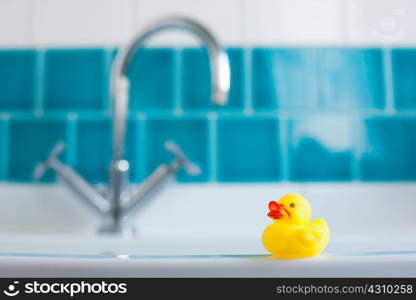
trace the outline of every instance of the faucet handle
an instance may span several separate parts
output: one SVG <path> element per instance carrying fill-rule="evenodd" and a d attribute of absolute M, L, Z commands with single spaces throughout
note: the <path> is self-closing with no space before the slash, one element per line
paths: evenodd
<path fill-rule="evenodd" d="M 181 148 L 178 144 L 172 141 L 165 141 L 164 145 L 166 150 L 173 154 L 175 156 L 176 160 L 185 170 L 189 175 L 194 176 L 201 174 L 201 168 L 196 164 L 188 159 L 188 158 L 184 153 Z"/>
<path fill-rule="evenodd" d="M 63 142 L 58 142 L 52 149 L 48 156 L 44 161 L 37 164 L 35 168 L 33 173 L 33 177 L 35 181 L 39 180 L 50 166 L 50 163 L 58 158 L 58 156 L 62 153 L 65 148 L 65 143 Z"/>

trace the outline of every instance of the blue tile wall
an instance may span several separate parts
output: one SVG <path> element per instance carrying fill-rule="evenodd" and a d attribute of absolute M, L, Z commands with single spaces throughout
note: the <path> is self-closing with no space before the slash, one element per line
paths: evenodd
<path fill-rule="evenodd" d="M 36 52 L 32 50 L 2 50 L 0 53 L 0 110 L 29 110 L 33 108 L 36 95 L 36 81 L 38 69 L 37 58 Z"/>
<path fill-rule="evenodd" d="M 109 170 L 111 158 L 111 142 L 112 138 L 111 121 L 109 118 L 102 118 L 92 117 L 94 118 L 81 119 L 77 122 L 76 131 L 76 145 L 75 143 L 76 159 L 75 168 L 86 179 L 93 183 L 108 182 L 109 178 Z M 139 171 L 140 165 L 138 161 L 140 148 L 138 150 L 135 142 L 143 140 L 139 133 L 139 129 L 140 123 L 135 120 L 129 120 L 127 125 L 126 144 L 126 151 L 125 156 L 130 164 L 130 172 L 129 176 L 131 181 L 140 181 L 143 177 L 143 173 Z"/>
<path fill-rule="evenodd" d="M 211 89 L 209 63 L 206 51 L 198 48 L 148 48 L 138 50 L 128 70 L 130 81 L 130 106 L 125 157 L 130 161 L 130 180 L 140 182 L 161 163 L 168 163 L 173 157 L 164 148 L 164 141 L 172 140 L 180 144 L 189 157 L 201 167 L 203 173 L 193 178 L 182 171 L 177 176 L 178 182 L 267 182 L 290 181 L 299 182 L 322 181 L 416 181 L 416 159 L 413 153 L 416 148 L 416 88 L 413 81 L 416 76 L 416 49 L 400 49 L 315 47 L 279 48 L 227 48 L 231 66 L 231 90 L 228 104 L 223 107 L 215 107 L 209 102 Z M 111 157 L 111 121 L 109 91 L 110 68 L 118 49 L 94 48 L 95 49 L 0 50 L 0 181 L 31 182 L 34 167 L 47 156 L 53 145 L 60 141 L 66 142 L 66 148 L 60 159 L 71 165 L 92 183 L 108 182 L 108 168 Z M 41 181 L 50 182 L 55 180 L 51 171 Z"/>
<path fill-rule="evenodd" d="M 164 141 L 172 141 L 179 144 L 187 157 L 201 168 L 202 172 L 200 175 L 191 177 L 183 171 L 178 172 L 178 181 L 188 181 L 195 182 L 208 181 L 210 172 L 208 161 L 209 154 L 208 137 L 208 123 L 206 118 L 197 117 L 181 118 L 163 118 L 157 117 L 148 119 L 145 132 L 146 138 L 145 144 L 146 150 L 145 159 L 146 175 L 149 175 L 160 163 L 169 163 L 174 158 L 172 154 L 168 153 L 164 147 Z"/>
<path fill-rule="evenodd" d="M 289 124 L 290 158 L 290 179 L 294 181 L 347 181 L 352 179 L 352 162 L 354 150 L 354 146 L 351 120 L 343 116 L 340 117 L 334 116 L 329 117 L 316 115 L 312 117 L 296 118 L 292 119 Z"/>
<path fill-rule="evenodd" d="M 44 81 L 43 88 L 45 109 L 50 110 L 68 110 L 72 111 L 83 110 L 99 110 L 104 108 L 108 94 L 108 68 L 105 63 L 106 53 L 104 49 L 74 49 L 72 50 L 48 50 L 44 55 Z"/>
<path fill-rule="evenodd" d="M 356 109 L 381 109 L 385 107 L 383 60 L 382 50 L 378 49 L 318 49 L 318 80 L 320 81 L 321 105 L 325 108 Z"/>
<path fill-rule="evenodd" d="M 76 168 L 79 173 L 91 182 L 99 182 L 108 181 L 109 163 L 111 160 L 111 120 L 107 119 L 94 119 L 92 120 L 80 120 L 77 125 L 76 132 L 77 130 L 76 137 L 77 137 L 76 144 Z M 101 145 L 98 149 L 97 145 Z"/>
<path fill-rule="evenodd" d="M 13 181 L 23 182 L 32 181 L 32 176 L 35 166 L 46 158 L 55 144 L 62 141 L 67 143 L 67 134 L 65 122 L 60 120 L 36 119 L 10 119 L 10 126 L 9 159 L 9 179 Z M 47 172 L 42 180 L 48 182 L 53 180 L 54 176 L 52 172 Z M 65 152 L 59 157 L 65 162 Z"/>
<path fill-rule="evenodd" d="M 394 49 L 392 52 L 392 63 L 394 78 L 393 82 L 394 86 L 394 91 L 396 102 L 396 108 L 400 110 L 416 110 L 416 86 L 415 82 L 416 74 L 416 49 Z"/>
<path fill-rule="evenodd" d="M 382 117 L 384 118 L 365 119 L 363 123 L 365 137 L 362 141 L 362 157 L 360 166 L 363 180 L 376 181 L 410 181 L 416 179 L 416 157 L 414 153 L 416 146 L 416 119 L 412 118 L 400 118 L 394 119 Z"/>
<path fill-rule="evenodd" d="M 8 158 L 9 158 L 9 126 L 8 122 L 0 122 L 0 175 L 0 180 L 3 181 L 7 180 L 9 178 L 8 174 L 9 166 Z"/>
<path fill-rule="evenodd" d="M 218 163 L 217 165 L 219 181 L 230 182 L 271 181 L 279 181 L 282 175 L 281 168 L 281 149 L 279 139 L 279 128 L 277 118 L 254 118 L 250 117 L 246 118 L 236 117 L 238 118 L 220 118 L 218 121 L 218 138 L 217 143 Z"/>
<path fill-rule="evenodd" d="M 208 52 L 204 49 L 199 49 L 191 48 L 183 50 L 182 60 L 182 86 L 183 108 L 190 111 L 195 110 L 242 110 L 244 101 L 244 53 L 242 49 L 235 48 L 231 48 L 227 50 L 230 64 L 232 85 L 229 94 L 228 103 L 224 106 L 216 106 L 211 103 L 211 74 L 209 66 Z"/>
<path fill-rule="evenodd" d="M 175 63 L 176 65 L 175 52 L 173 49 L 139 49 L 133 59 L 128 70 L 128 75 L 130 79 L 130 90 L 131 100 L 128 106 L 134 111 L 169 110 L 174 110 L 174 100 L 176 89 L 174 82 L 175 78 Z"/>
<path fill-rule="evenodd" d="M 252 57 L 252 96 L 254 109 L 259 110 L 268 110 L 278 108 L 286 109 L 291 108 L 311 108 L 316 106 L 317 100 L 317 86 L 316 53 L 315 49 L 300 49 L 296 48 L 284 49 L 280 49 L 258 48 L 253 50 Z"/>

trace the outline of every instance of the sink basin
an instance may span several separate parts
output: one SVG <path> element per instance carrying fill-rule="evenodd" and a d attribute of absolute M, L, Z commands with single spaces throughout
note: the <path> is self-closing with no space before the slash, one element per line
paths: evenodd
<path fill-rule="evenodd" d="M 394 239 L 379 236 L 343 237 L 333 240 L 328 248 L 322 255 L 312 258 L 292 260 L 273 259 L 263 250 L 257 237 L 193 237 L 169 239 L 165 237 L 128 240 L 118 238 L 54 236 L 0 236 L 0 277 L 7 277 L 214 277 L 395 277 L 416 277 L 416 250 L 416 240 L 410 232 Z"/>
<path fill-rule="evenodd" d="M 286 185 L 271 184 L 247 185 L 174 185 L 165 190 L 137 216 L 138 235 L 136 239 L 129 240 L 118 237 L 98 236 L 93 234 L 99 222 L 76 198 L 56 186 L 16 187 L 9 185 L 0 187 L 0 193 L 6 195 L 0 215 L 0 277 L 7 277 L 340 277 L 416 277 L 416 201 L 416 184 L 370 184 Z M 263 248 L 260 239 L 263 230 L 271 221 L 265 216 L 268 201 L 288 192 L 297 192 L 307 196 L 313 208 L 313 217 L 324 217 L 330 226 L 331 236 L 328 248 L 318 257 L 293 260 L 280 260 L 270 258 Z"/>

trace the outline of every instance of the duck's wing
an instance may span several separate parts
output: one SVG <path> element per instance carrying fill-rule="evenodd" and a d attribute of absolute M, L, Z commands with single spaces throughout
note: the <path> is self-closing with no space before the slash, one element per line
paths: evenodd
<path fill-rule="evenodd" d="M 316 219 L 310 223 L 309 222 L 309 226 L 317 227 L 326 228 L 328 227 L 326 221 L 320 218 Z"/>
<path fill-rule="evenodd" d="M 319 242 L 329 231 L 327 224 L 323 219 L 318 218 L 312 222 L 300 229 L 298 231 L 297 235 L 299 239 L 303 244 L 308 245 L 312 245 L 315 243 Z"/>
<path fill-rule="evenodd" d="M 300 242 L 306 246 L 309 246 L 313 245 L 318 242 L 322 239 L 324 233 L 319 229 L 319 227 L 314 226 L 310 226 L 308 225 L 298 230 L 296 235 Z"/>

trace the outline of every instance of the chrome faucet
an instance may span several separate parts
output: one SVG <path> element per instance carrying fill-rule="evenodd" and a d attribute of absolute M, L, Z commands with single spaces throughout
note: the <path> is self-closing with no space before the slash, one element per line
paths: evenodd
<path fill-rule="evenodd" d="M 200 24 L 190 19 L 181 17 L 169 17 L 161 20 L 153 24 L 137 35 L 121 50 L 112 66 L 110 85 L 113 114 L 113 129 L 112 160 L 110 168 L 110 189 L 108 197 L 104 196 L 89 184 L 69 166 L 64 165 L 58 158 L 65 146 L 61 143 L 57 144 L 47 159 L 36 167 L 34 174 L 35 178 L 40 178 L 46 169 L 52 168 L 62 180 L 78 194 L 103 217 L 104 222 L 100 232 L 109 233 L 119 233 L 130 235 L 134 233 L 133 227 L 128 225 L 129 218 L 135 210 L 145 204 L 153 191 L 180 169 L 184 168 L 189 175 L 196 175 L 200 173 L 199 167 L 187 159 L 179 146 L 172 141 L 165 141 L 165 148 L 175 156 L 174 160 L 168 164 L 163 164 L 157 167 L 155 171 L 130 193 L 125 184 L 128 180 L 129 163 L 123 158 L 125 145 L 126 123 L 129 95 L 129 80 L 126 74 L 129 65 L 135 53 L 149 38 L 162 31 L 175 29 L 184 30 L 197 36 L 207 47 L 210 63 L 212 82 L 212 103 L 219 105 L 226 105 L 230 84 L 230 67 L 227 55 L 210 32 Z"/>

